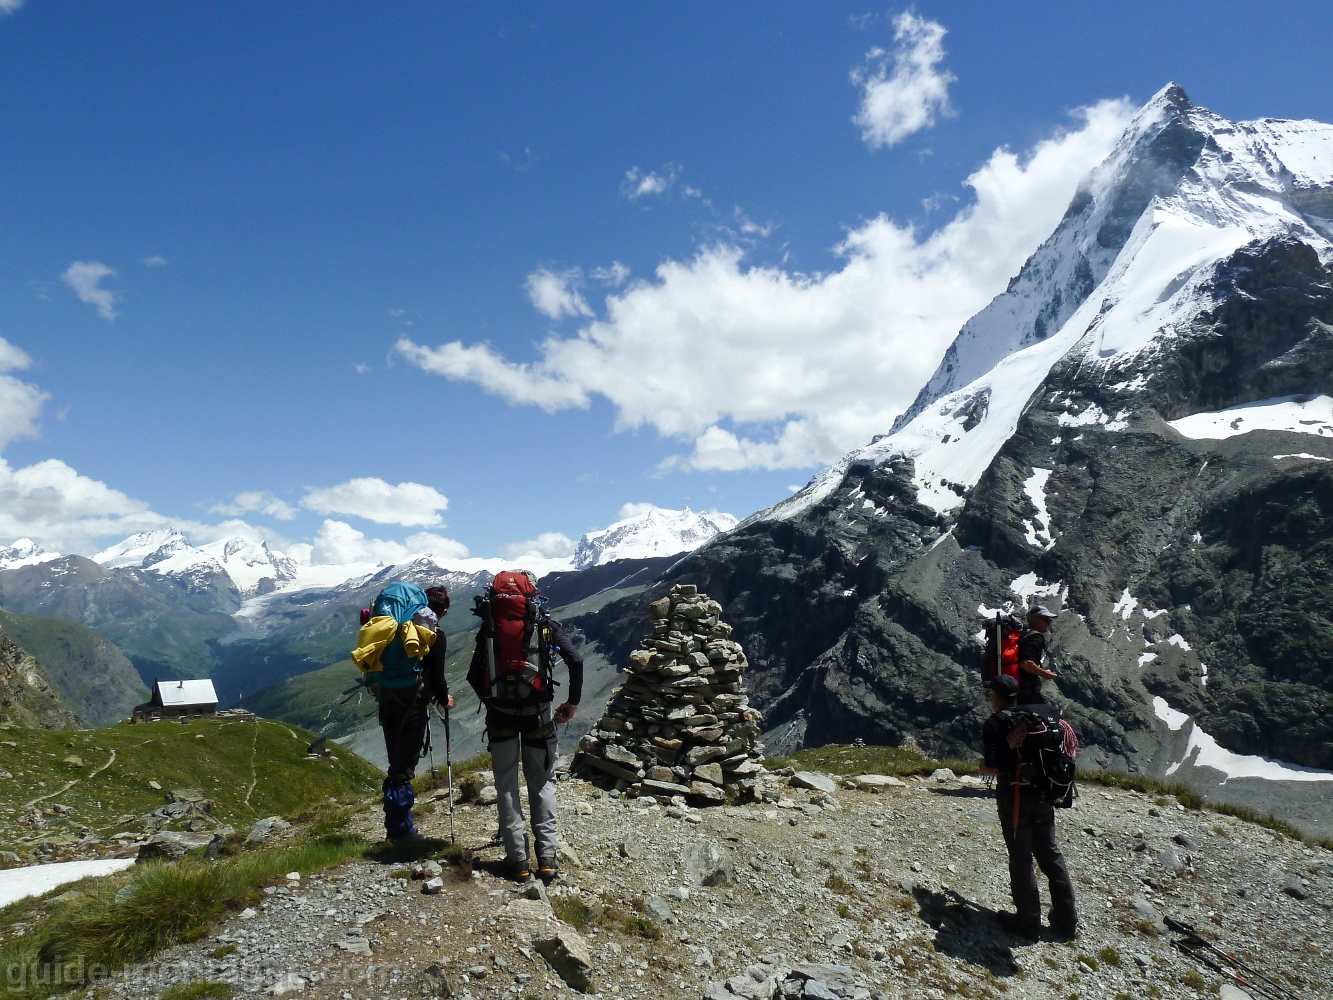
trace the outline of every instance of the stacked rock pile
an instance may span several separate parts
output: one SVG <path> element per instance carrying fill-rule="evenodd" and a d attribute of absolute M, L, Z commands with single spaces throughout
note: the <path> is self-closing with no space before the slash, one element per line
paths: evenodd
<path fill-rule="evenodd" d="M 758 711 L 749 707 L 742 689 L 742 673 L 748 664 L 740 644 L 730 639 L 732 628 L 720 620 L 721 605 L 698 592 L 695 585 L 675 585 L 668 596 L 649 604 L 653 630 L 629 656 L 626 682 L 614 692 L 601 721 L 581 740 L 573 766 L 576 774 L 608 784 L 630 795 L 653 795 L 665 804 L 678 796 L 697 806 L 754 798 L 758 776 L 764 773 Z"/>

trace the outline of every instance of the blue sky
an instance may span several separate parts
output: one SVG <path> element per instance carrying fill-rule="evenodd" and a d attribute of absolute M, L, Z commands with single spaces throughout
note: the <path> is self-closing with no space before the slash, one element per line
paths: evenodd
<path fill-rule="evenodd" d="M 742 516 L 778 500 L 830 458 L 888 428 L 968 314 L 995 294 L 1058 217 L 1078 179 L 1134 109 L 1170 79 L 1222 116 L 1333 119 L 1333 79 L 1326 71 L 1333 12 L 1326 4 L 1237 4 L 997 5 L 922 3 L 908 9 L 837 3 L 615 4 L 0 3 L 0 233 L 0 364 L 10 369 L 0 390 L 0 535 L 27 534 L 64 551 L 89 551 L 127 531 L 171 520 L 203 538 L 231 516 L 276 540 L 310 541 L 328 517 L 389 543 L 432 532 L 483 556 L 548 531 L 571 537 L 613 521 L 626 502 L 723 509 Z"/>

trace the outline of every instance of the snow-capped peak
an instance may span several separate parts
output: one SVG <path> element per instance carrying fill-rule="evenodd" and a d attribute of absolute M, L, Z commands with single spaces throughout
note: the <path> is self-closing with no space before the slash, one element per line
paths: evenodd
<path fill-rule="evenodd" d="M 234 537 L 199 546 L 198 551 L 205 554 L 220 564 L 243 594 L 253 593 L 265 578 L 272 580 L 275 585 L 295 579 L 297 572 L 296 563 L 284 554 L 274 552 L 268 548 L 267 543 L 241 537 Z"/>
<path fill-rule="evenodd" d="M 1191 104 L 1182 88 L 1171 83 L 1139 112 L 1108 158 L 1087 177 L 1056 230 L 1028 260 L 1006 290 L 964 325 L 932 378 L 888 434 L 817 476 L 807 488 L 758 517 L 791 517 L 836 489 L 850 463 L 913 458 L 920 501 L 942 511 L 957 507 L 1013 433 L 1025 406 L 1057 361 L 1076 352 L 1086 365 L 1102 367 L 1108 384 L 1145 377 L 1141 357 L 1154 351 L 1213 306 L 1211 284 L 1219 264 L 1250 242 L 1287 235 L 1313 248 L 1326 264 L 1333 259 L 1333 128 L 1320 122 L 1271 120 L 1233 123 Z M 1122 414 L 1083 415 L 1111 429 L 1124 426 Z"/>
<path fill-rule="evenodd" d="M 54 560 L 61 557 L 58 553 L 47 552 L 30 539 L 25 537 L 16 540 L 9 546 L 0 547 L 0 570 L 7 570 Z"/>
<path fill-rule="evenodd" d="M 242 594 L 253 594 L 266 577 L 278 585 L 294 579 L 297 571 L 295 562 L 283 554 L 271 551 L 265 542 L 241 537 L 220 540 L 195 547 L 184 533 L 173 527 L 135 534 L 93 556 L 94 560 L 109 569 L 127 567 L 151 570 L 165 576 L 180 577 L 196 577 L 217 574 L 225 574 Z"/>
<path fill-rule="evenodd" d="M 738 520 L 730 514 L 715 512 L 695 512 L 688 508 L 673 510 L 655 507 L 619 521 L 602 530 L 584 534 L 578 543 L 573 563 L 575 569 L 582 570 L 619 559 L 668 556 L 693 550 L 718 534 L 734 528 Z"/>
<path fill-rule="evenodd" d="M 183 550 L 192 548 L 188 538 L 176 528 L 166 528 L 136 533 L 92 556 L 93 560 L 108 569 L 123 567 L 142 567 L 145 559 L 152 559 L 157 562 Z"/>

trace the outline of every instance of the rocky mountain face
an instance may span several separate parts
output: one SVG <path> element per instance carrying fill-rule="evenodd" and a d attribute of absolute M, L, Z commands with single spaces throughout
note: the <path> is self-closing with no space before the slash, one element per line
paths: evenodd
<path fill-rule="evenodd" d="M 83 721 L 63 704 L 38 661 L 0 630 L 0 722 L 30 728 L 55 729 L 80 729 Z"/>
<path fill-rule="evenodd" d="M 1055 232 L 997 299 L 965 326 L 932 380 L 892 432 L 816 477 L 806 489 L 677 562 L 648 593 L 660 597 L 675 583 L 693 583 L 720 601 L 752 663 L 747 683 L 769 727 L 791 722 L 806 745 L 853 739 L 899 744 L 911 736 L 935 756 L 974 753 L 982 712 L 977 669 L 984 616 L 1036 600 L 1062 609 L 1049 643 L 1059 679 L 1046 687 L 1078 729 L 1085 764 L 1169 774 L 1216 794 L 1268 804 L 1289 793 L 1304 803 L 1326 777 L 1300 768 L 1333 769 L 1333 629 L 1327 609 L 1333 520 L 1333 408 L 1324 413 L 1333 361 L 1333 127 L 1310 122 L 1231 123 L 1195 106 L 1173 85 L 1146 106 L 1106 163 L 1090 176 Z M 637 638 L 639 598 L 607 606 L 577 622 L 614 662 L 623 662 Z"/>
<path fill-rule="evenodd" d="M 0 628 L 41 663 L 47 677 L 63 703 L 72 708 L 91 726 L 106 726 L 129 717 L 134 707 L 146 700 L 150 694 L 133 665 L 115 645 L 85 626 L 65 619 L 16 614 L 0 610 Z"/>

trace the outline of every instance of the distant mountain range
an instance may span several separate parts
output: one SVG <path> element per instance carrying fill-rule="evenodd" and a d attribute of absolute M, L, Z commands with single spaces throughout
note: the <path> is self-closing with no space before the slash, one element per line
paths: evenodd
<path fill-rule="evenodd" d="M 651 509 L 584 536 L 577 555 L 558 560 L 533 558 L 440 560 L 427 553 L 396 565 L 303 565 L 262 543 L 237 537 L 196 546 L 175 528 L 138 533 L 89 557 L 44 552 L 27 538 L 0 549 L 0 607 L 25 620 L 62 619 L 80 631 L 78 640 L 59 648 L 46 643 L 53 683 L 87 720 L 96 723 L 118 718 L 141 699 L 143 687 L 158 678 L 211 676 L 225 705 L 290 677 L 344 660 L 357 630 L 359 612 L 387 582 L 398 580 L 449 586 L 457 611 L 444 621 L 447 633 L 471 629 L 470 598 L 486 586 L 499 569 L 521 565 L 551 577 L 562 595 L 586 591 L 578 576 L 591 571 L 599 589 L 691 549 L 737 521 L 730 515 Z M 95 685 L 76 663 L 100 662 L 105 679 Z M 87 637 L 90 631 L 106 640 L 106 648 L 92 652 Z M 625 558 L 625 553 L 649 553 L 652 558 Z"/>

